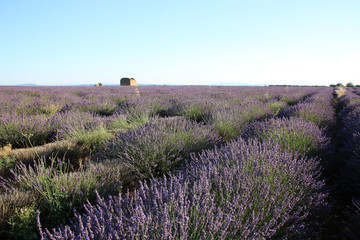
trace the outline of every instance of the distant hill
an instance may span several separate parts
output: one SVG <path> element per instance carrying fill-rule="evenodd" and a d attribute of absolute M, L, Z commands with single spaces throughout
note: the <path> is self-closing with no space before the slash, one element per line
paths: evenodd
<path fill-rule="evenodd" d="M 17 86 L 38 86 L 35 84 L 28 83 L 30 84 L 24 84 L 14 85 Z"/>
<path fill-rule="evenodd" d="M 247 83 L 231 82 L 220 82 L 216 83 L 213 83 L 208 85 L 224 86 L 265 86 L 265 84 L 251 84 Z"/>

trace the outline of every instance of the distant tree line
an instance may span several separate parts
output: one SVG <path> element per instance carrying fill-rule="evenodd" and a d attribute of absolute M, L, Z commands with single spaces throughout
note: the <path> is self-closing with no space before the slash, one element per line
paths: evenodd
<path fill-rule="evenodd" d="M 324 85 L 309 85 L 311 86 L 307 85 L 269 85 L 267 86 L 274 87 L 272 86 L 281 87 L 327 87 Z M 334 84 L 330 84 L 330 87 L 360 87 L 360 85 L 355 85 L 351 82 L 350 82 L 345 85 L 344 85 L 341 83 Z"/>
<path fill-rule="evenodd" d="M 312 86 L 306 85 L 269 85 L 267 86 L 274 87 L 272 86 L 279 87 L 327 87 L 324 85 L 310 85 Z"/>
<path fill-rule="evenodd" d="M 355 85 L 351 82 L 350 82 L 345 85 L 341 84 L 343 83 L 331 84 L 330 87 L 360 87 L 360 85 Z"/>

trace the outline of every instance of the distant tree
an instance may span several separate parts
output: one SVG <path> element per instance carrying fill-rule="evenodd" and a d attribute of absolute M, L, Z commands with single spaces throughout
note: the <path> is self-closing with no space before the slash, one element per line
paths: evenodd
<path fill-rule="evenodd" d="M 330 87 L 336 87 L 336 85 L 334 84 L 330 84 Z"/>
<path fill-rule="evenodd" d="M 346 87 L 354 87 L 354 84 L 351 82 L 350 82 L 346 84 Z"/>
<path fill-rule="evenodd" d="M 360 87 L 360 85 L 356 85 L 355 87 Z"/>
<path fill-rule="evenodd" d="M 343 87 L 345 86 L 341 83 L 337 83 L 336 86 L 337 87 Z"/>

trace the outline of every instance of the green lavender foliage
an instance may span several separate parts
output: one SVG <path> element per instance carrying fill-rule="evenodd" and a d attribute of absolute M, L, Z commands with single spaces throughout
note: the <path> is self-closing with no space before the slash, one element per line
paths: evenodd
<path fill-rule="evenodd" d="M 3 186 L 8 189 L 12 189 L 16 188 L 26 191 L 31 191 L 40 196 L 45 201 L 48 214 L 47 225 L 52 226 L 65 223 L 73 214 L 73 209 L 81 209 L 83 204 L 88 200 L 95 200 L 95 190 L 98 190 L 99 194 L 103 196 L 120 192 L 121 188 L 120 173 L 117 168 L 109 168 L 101 164 L 94 165 L 90 163 L 86 166 L 82 166 L 79 170 L 70 173 L 70 168 L 68 164 L 60 159 L 53 160 L 48 165 L 43 158 L 33 163 L 33 166 L 28 166 L 22 163 L 18 165 L 16 169 L 12 171 L 14 180 L 4 179 Z"/>
<path fill-rule="evenodd" d="M 13 189 L 0 194 L 0 239 L 31 239 L 35 232 L 37 232 L 36 226 L 36 222 L 33 214 L 34 210 L 41 205 L 41 199 L 38 195 L 31 191 L 26 191 L 17 189 Z"/>
<path fill-rule="evenodd" d="M 9 239 L 26 240 L 32 240 L 39 239 L 39 238 L 36 227 L 37 226 L 36 221 L 37 214 L 37 210 L 36 206 L 32 205 L 31 206 L 23 207 L 16 209 L 15 213 L 12 215 L 8 221 L 10 228 L 7 234 Z"/>

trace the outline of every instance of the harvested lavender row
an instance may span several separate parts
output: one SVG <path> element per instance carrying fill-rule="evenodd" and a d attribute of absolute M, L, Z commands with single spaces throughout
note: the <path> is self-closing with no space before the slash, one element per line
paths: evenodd
<path fill-rule="evenodd" d="M 218 149 L 205 151 L 198 157 L 194 156 L 183 172 L 159 180 L 154 179 L 148 183 L 143 183 L 139 189 L 127 195 L 105 198 L 98 197 L 98 203 L 94 205 L 89 203 L 85 205 L 86 214 L 77 214 L 70 225 L 51 230 L 41 230 L 42 239 L 121 239 L 125 238 L 140 239 L 250 239 L 308 237 L 316 237 L 316 223 L 307 221 L 307 217 L 311 215 L 312 210 L 321 208 L 326 205 L 324 199 L 326 195 L 322 193 L 324 182 L 317 179 L 320 172 L 318 163 L 314 159 L 302 157 L 296 153 L 284 152 L 279 145 L 272 143 L 261 143 L 255 140 L 246 141 L 239 139 L 229 143 Z"/>

